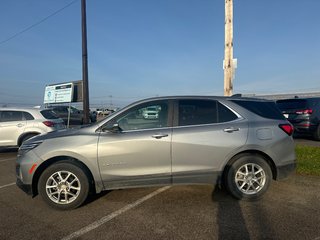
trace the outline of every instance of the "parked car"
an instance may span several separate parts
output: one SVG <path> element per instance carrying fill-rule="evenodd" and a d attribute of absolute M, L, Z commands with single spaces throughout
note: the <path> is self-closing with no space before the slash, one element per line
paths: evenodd
<path fill-rule="evenodd" d="M 225 185 L 231 195 L 238 199 L 254 200 L 259 198 L 267 191 L 272 179 L 282 179 L 295 169 L 295 160 L 294 143 L 292 137 L 293 127 L 283 116 L 273 101 L 242 98 L 214 97 L 162 97 L 143 100 L 132 104 L 97 123 L 78 129 L 57 132 L 43 136 L 36 137 L 26 142 L 20 147 L 16 164 L 17 185 L 27 193 L 33 195 L 40 194 L 46 203 L 57 209 L 72 209 L 80 206 L 91 192 L 99 193 L 103 190 L 164 185 L 189 184 L 219 184 Z M 142 117 L 143 109 L 153 107 L 159 108 L 158 118 L 151 121 Z"/>
<path fill-rule="evenodd" d="M 296 98 L 292 99 L 278 100 L 277 104 L 280 109 L 285 117 L 292 123 L 294 127 L 295 133 L 299 134 L 303 134 L 313 136 L 314 140 L 320 141 L 320 98 Z"/>
<path fill-rule="evenodd" d="M 70 114 L 69 125 L 82 125 L 84 122 L 84 116 L 83 111 L 76 108 L 72 106 L 71 105 L 69 109 L 69 106 L 59 106 L 55 105 L 50 107 L 59 117 L 63 119 L 66 125 L 68 125 L 69 111 L 70 108 Z M 96 114 L 90 111 L 89 117 L 90 122 L 96 122 Z"/>
<path fill-rule="evenodd" d="M 13 108 L 5 107 L 0 109 L 0 147 L 13 147 L 20 146 L 23 142 L 32 137 L 41 134 L 46 133 L 60 129 L 64 129 L 66 127 L 62 119 L 58 118 L 51 110 L 42 110 L 35 108 Z"/>
<path fill-rule="evenodd" d="M 159 114 L 159 109 L 156 107 L 150 106 L 152 107 L 148 107 L 142 110 L 143 112 L 143 117 L 146 119 L 157 119 L 159 115 L 158 112 Z"/>

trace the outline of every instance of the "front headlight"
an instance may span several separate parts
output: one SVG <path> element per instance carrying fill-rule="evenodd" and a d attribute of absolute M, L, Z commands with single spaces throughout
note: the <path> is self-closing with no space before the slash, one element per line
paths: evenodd
<path fill-rule="evenodd" d="M 20 155 L 29 151 L 35 148 L 40 145 L 43 141 L 36 141 L 34 142 L 29 142 L 23 143 L 20 147 L 18 151 L 18 155 Z"/>

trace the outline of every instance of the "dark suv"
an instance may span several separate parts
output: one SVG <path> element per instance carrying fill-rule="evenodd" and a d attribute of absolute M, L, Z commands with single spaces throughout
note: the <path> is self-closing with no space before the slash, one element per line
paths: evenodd
<path fill-rule="evenodd" d="M 295 133 L 300 134 L 305 134 L 313 136 L 314 139 L 320 141 L 320 125 L 319 127 L 320 119 L 320 98 L 296 98 L 292 99 L 278 100 L 277 103 L 278 106 L 286 118 L 294 125 Z"/>
<path fill-rule="evenodd" d="M 83 111 L 71 106 L 70 109 L 70 114 L 69 125 L 82 125 L 84 121 L 84 116 Z M 51 106 L 50 109 L 52 109 L 56 114 L 58 116 L 63 119 L 66 125 L 68 125 L 69 110 L 69 106 Z M 96 122 L 96 114 L 93 114 L 91 111 L 89 117 L 90 122 Z"/>

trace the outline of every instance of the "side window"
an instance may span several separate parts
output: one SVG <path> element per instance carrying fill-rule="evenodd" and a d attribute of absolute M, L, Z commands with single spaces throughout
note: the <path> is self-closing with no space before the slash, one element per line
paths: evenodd
<path fill-rule="evenodd" d="M 237 119 L 238 118 L 236 114 L 234 113 L 229 109 L 220 103 L 218 101 L 218 119 L 219 123 L 232 121 Z"/>
<path fill-rule="evenodd" d="M 34 118 L 31 114 L 27 112 L 23 112 L 25 120 L 34 120 Z"/>
<path fill-rule="evenodd" d="M 164 102 L 155 102 L 138 106 L 126 112 L 121 116 L 113 123 L 117 123 L 122 130 L 125 131 L 131 130 L 148 129 L 168 127 L 168 102 L 166 101 Z"/>
<path fill-rule="evenodd" d="M 202 124 L 207 124 L 216 123 L 218 122 L 217 107 L 217 102 L 213 100 L 180 100 L 179 103 L 179 126 L 197 125 Z"/>
<path fill-rule="evenodd" d="M 23 120 L 23 116 L 22 112 L 18 111 L 2 111 L 1 116 L 1 122 L 19 121 Z"/>

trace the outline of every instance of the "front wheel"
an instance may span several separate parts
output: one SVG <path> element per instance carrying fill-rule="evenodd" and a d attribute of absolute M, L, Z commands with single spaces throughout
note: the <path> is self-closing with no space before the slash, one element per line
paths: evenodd
<path fill-rule="evenodd" d="M 76 165 L 65 161 L 56 163 L 48 167 L 41 175 L 38 184 L 38 190 L 41 196 L 46 203 L 52 207 L 61 210 L 68 210 L 76 208 L 80 206 L 86 199 L 89 193 L 89 183 L 88 178 L 84 171 L 81 167 Z"/>
<path fill-rule="evenodd" d="M 238 199 L 251 200 L 259 199 L 267 190 L 270 184 L 272 178 L 272 174 L 271 169 L 269 165 L 263 158 L 258 155 L 253 154 L 249 155 L 240 156 L 230 167 L 227 172 L 225 181 L 227 189 L 232 196 Z"/>

